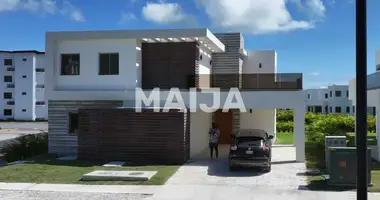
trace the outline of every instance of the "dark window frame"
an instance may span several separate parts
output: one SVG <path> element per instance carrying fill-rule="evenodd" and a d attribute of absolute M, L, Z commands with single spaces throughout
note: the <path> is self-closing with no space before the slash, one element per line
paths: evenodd
<path fill-rule="evenodd" d="M 12 116 L 13 115 L 13 110 L 12 109 L 3 109 L 3 114 L 4 116 Z M 11 111 L 9 113 L 7 111 Z M 10 114 L 9 113 L 10 113 Z"/>
<path fill-rule="evenodd" d="M 22 78 L 27 78 L 27 75 L 23 75 Z"/>
<path fill-rule="evenodd" d="M 119 75 L 120 71 L 119 69 L 120 67 L 120 58 L 119 53 L 99 53 L 98 58 L 99 66 L 98 71 L 98 75 Z"/>
<path fill-rule="evenodd" d="M 27 95 L 27 92 L 23 92 L 20 94 L 24 95 Z"/>
<path fill-rule="evenodd" d="M 45 72 L 45 68 L 36 68 L 35 71 L 37 72 L 41 72 L 39 73 Z"/>
<path fill-rule="evenodd" d="M 22 112 L 26 112 L 27 110 L 26 109 L 22 109 Z"/>
<path fill-rule="evenodd" d="M 346 109 L 346 113 L 350 113 L 350 106 L 347 106 Z"/>
<path fill-rule="evenodd" d="M 336 106 L 335 109 L 335 113 L 342 113 L 342 108 L 340 106 Z"/>
<path fill-rule="evenodd" d="M 336 90 L 335 93 L 335 97 L 342 97 L 342 91 L 338 90 Z"/>
<path fill-rule="evenodd" d="M 11 59 L 4 59 L 4 63 L 3 61 L 4 66 L 13 66 L 13 60 Z M 9 63 L 9 61 L 10 61 L 10 62 Z"/>
<path fill-rule="evenodd" d="M 5 75 L 4 78 L 4 82 L 7 83 L 12 83 L 13 81 L 13 77 L 9 75 Z M 9 80 L 7 79 L 10 78 Z"/>
<path fill-rule="evenodd" d="M 325 99 L 328 99 L 328 93 L 325 93 Z"/>
<path fill-rule="evenodd" d="M 15 105 L 15 102 L 13 101 L 7 101 L 7 105 Z"/>
<path fill-rule="evenodd" d="M 47 104 L 43 101 L 37 101 L 36 100 L 35 105 L 40 106 L 44 106 Z"/>
<path fill-rule="evenodd" d="M 78 53 L 71 53 L 69 54 L 61 54 L 61 58 L 60 75 L 63 76 L 76 76 L 80 75 L 80 54 Z M 69 61 L 70 59 L 74 60 L 74 64 L 71 64 L 70 66 Z"/>
<path fill-rule="evenodd" d="M 3 95 L 3 99 L 13 99 L 13 95 L 12 92 L 4 92 Z M 7 96 L 10 95 L 10 97 Z"/>
<path fill-rule="evenodd" d="M 68 133 L 71 134 L 77 134 L 79 127 L 79 120 L 78 113 L 76 112 L 69 112 L 68 115 Z"/>
<path fill-rule="evenodd" d="M 310 93 L 309 95 L 308 93 L 308 99 L 312 98 L 311 97 Z"/>
<path fill-rule="evenodd" d="M 332 91 L 329 92 L 330 96 L 331 98 L 332 96 Z"/>

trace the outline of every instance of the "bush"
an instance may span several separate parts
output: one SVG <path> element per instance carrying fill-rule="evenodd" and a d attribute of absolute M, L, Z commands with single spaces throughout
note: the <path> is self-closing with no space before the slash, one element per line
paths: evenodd
<path fill-rule="evenodd" d="M 276 128 L 278 133 L 279 132 L 294 132 L 294 123 L 291 121 L 287 121 L 289 122 L 283 122 L 277 123 Z"/>
<path fill-rule="evenodd" d="M 43 133 L 35 134 L 29 134 L 23 135 L 14 139 L 7 140 L 2 142 L 2 144 L 0 144 L 0 152 L 1 154 L 5 154 L 5 161 L 10 162 L 19 160 L 23 160 L 36 155 L 48 153 L 48 136 L 46 132 L 41 132 Z"/>

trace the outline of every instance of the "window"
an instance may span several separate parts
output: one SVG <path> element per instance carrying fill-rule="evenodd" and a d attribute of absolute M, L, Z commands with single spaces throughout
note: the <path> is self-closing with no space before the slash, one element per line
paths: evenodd
<path fill-rule="evenodd" d="M 76 133 L 78 129 L 78 114 L 76 113 L 69 113 L 69 133 Z"/>
<path fill-rule="evenodd" d="M 25 75 L 23 75 L 22 78 L 27 78 L 27 76 Z"/>
<path fill-rule="evenodd" d="M 13 63 L 12 59 L 4 59 L 4 65 L 7 66 L 12 66 L 13 64 Z"/>
<path fill-rule="evenodd" d="M 26 92 L 22 92 L 22 95 L 26 95 L 27 93 Z"/>
<path fill-rule="evenodd" d="M 330 97 L 332 97 L 332 91 L 328 92 L 330 93 Z"/>
<path fill-rule="evenodd" d="M 330 109 L 330 113 L 332 113 L 332 107 L 330 107 L 329 111 Z"/>
<path fill-rule="evenodd" d="M 308 99 L 310 99 L 310 94 L 308 94 Z"/>
<path fill-rule="evenodd" d="M 44 88 L 44 85 L 36 85 L 36 88 Z"/>
<path fill-rule="evenodd" d="M 8 92 L 5 92 L 3 96 L 4 96 L 4 99 L 12 99 L 12 93 Z"/>
<path fill-rule="evenodd" d="M 15 84 L 7 84 L 7 88 L 15 88 Z"/>
<path fill-rule="evenodd" d="M 325 99 L 329 98 L 328 97 L 328 93 L 325 93 Z"/>
<path fill-rule="evenodd" d="M 325 113 L 328 113 L 328 106 L 325 106 Z"/>
<path fill-rule="evenodd" d="M 355 112 L 355 106 L 353 106 L 352 111 L 354 114 Z"/>
<path fill-rule="evenodd" d="M 346 91 L 346 96 L 349 97 L 349 91 Z"/>
<path fill-rule="evenodd" d="M 27 61 L 27 59 L 25 58 L 21 59 L 24 61 Z"/>
<path fill-rule="evenodd" d="M 346 107 L 346 113 L 350 113 L 350 107 Z"/>
<path fill-rule="evenodd" d="M 341 97 L 342 93 L 341 95 L 342 92 L 338 90 L 339 91 L 335 91 L 335 97 Z"/>
<path fill-rule="evenodd" d="M 262 63 L 259 63 L 259 68 L 262 68 Z"/>
<path fill-rule="evenodd" d="M 40 106 L 45 105 L 45 102 L 43 101 L 38 101 L 34 104 L 38 105 L 42 105 Z"/>
<path fill-rule="evenodd" d="M 108 54 L 108 53 L 106 54 L 99 54 L 99 75 L 118 75 L 119 73 L 119 54 L 117 53 L 112 53 Z"/>
<path fill-rule="evenodd" d="M 202 54 L 201 56 L 200 54 L 200 60 L 204 59 L 203 58 Z"/>
<path fill-rule="evenodd" d="M 13 80 L 12 76 L 4 76 L 4 82 L 12 82 Z"/>
<path fill-rule="evenodd" d="M 335 107 L 335 113 L 341 113 L 341 107 Z"/>
<path fill-rule="evenodd" d="M 7 71 L 15 71 L 15 68 L 13 67 L 9 67 L 8 66 Z"/>
<path fill-rule="evenodd" d="M 36 68 L 35 71 L 38 72 L 45 72 L 45 69 L 43 68 Z"/>
<path fill-rule="evenodd" d="M 6 116 L 11 116 L 12 114 L 12 109 L 4 109 L 3 111 L 3 115 Z"/>
<path fill-rule="evenodd" d="M 9 101 L 8 100 L 7 105 L 15 105 L 15 102 L 13 101 Z"/>
<path fill-rule="evenodd" d="M 22 109 L 22 112 L 26 112 L 26 109 Z"/>
<path fill-rule="evenodd" d="M 80 73 L 80 55 L 78 54 L 61 54 L 61 75 L 79 75 Z"/>

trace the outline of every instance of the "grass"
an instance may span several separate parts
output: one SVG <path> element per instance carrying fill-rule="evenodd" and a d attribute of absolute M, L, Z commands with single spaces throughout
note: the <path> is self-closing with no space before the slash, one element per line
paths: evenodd
<path fill-rule="evenodd" d="M 294 144 L 294 134 L 291 132 L 279 132 L 277 133 L 276 134 L 276 140 L 275 144 Z"/>
<path fill-rule="evenodd" d="M 107 184 L 140 185 L 163 185 L 167 179 L 171 177 L 179 167 L 178 165 L 172 165 L 168 166 L 164 165 L 136 166 L 130 166 L 114 168 L 100 166 L 105 163 L 97 163 L 86 161 L 64 161 L 56 160 L 55 157 L 43 155 L 30 159 L 35 163 L 5 166 L 0 168 L 0 182 L 17 182 L 40 183 L 49 183 L 72 184 L 98 184 L 102 185 Z M 95 170 L 132 170 L 137 171 L 141 170 L 148 171 L 152 170 L 157 171 L 157 174 L 148 181 L 80 181 L 82 175 Z"/>

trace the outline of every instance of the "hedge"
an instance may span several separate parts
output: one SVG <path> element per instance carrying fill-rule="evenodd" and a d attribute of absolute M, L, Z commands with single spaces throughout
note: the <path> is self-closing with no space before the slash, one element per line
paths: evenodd
<path fill-rule="evenodd" d="M 350 115 L 336 114 L 317 114 L 309 112 L 305 114 L 305 121 L 306 129 L 310 125 L 314 123 L 325 123 L 329 124 L 333 127 L 346 132 L 355 132 L 355 117 Z M 293 132 L 293 111 L 287 110 L 289 111 L 285 111 L 277 110 L 277 132 Z M 367 126 L 368 132 L 376 132 L 376 120 L 374 116 L 368 114 L 367 119 Z"/>

